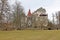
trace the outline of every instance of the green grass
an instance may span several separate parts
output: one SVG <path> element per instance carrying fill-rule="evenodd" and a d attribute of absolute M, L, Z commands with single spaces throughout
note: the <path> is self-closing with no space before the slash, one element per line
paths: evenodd
<path fill-rule="evenodd" d="M 60 40 L 60 30 L 49 30 L 51 31 L 47 30 L 22 30 L 18 31 L 0 31 L 0 40 Z"/>

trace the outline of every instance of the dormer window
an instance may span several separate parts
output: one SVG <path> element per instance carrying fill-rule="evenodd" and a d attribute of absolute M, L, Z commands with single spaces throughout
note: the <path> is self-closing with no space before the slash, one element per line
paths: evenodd
<path fill-rule="evenodd" d="M 47 14 L 40 14 L 40 16 L 47 16 Z"/>

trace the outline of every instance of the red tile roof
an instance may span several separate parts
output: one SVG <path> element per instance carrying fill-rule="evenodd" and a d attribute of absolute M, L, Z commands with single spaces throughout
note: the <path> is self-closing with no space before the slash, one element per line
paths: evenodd
<path fill-rule="evenodd" d="M 32 15 L 30 10 L 29 8 L 28 15 L 26 16 L 31 16 Z"/>

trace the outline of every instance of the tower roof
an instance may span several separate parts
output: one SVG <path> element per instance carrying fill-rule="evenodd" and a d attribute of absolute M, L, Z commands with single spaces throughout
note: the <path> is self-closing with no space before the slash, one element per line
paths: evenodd
<path fill-rule="evenodd" d="M 26 16 L 31 16 L 31 12 L 29 8 L 28 15 Z"/>

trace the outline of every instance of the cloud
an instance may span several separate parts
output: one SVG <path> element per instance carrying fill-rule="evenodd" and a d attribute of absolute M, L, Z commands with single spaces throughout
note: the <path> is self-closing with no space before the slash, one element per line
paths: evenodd
<path fill-rule="evenodd" d="M 52 13 L 56 13 L 55 12 L 60 10 L 60 0 L 20 0 L 25 9 L 26 14 L 29 8 L 30 9 L 31 9 L 32 12 L 39 8 L 40 7 L 44 7 L 46 9 L 49 16 L 49 19 L 53 18 L 52 17 Z"/>
<path fill-rule="evenodd" d="M 55 13 L 55 12 L 60 11 L 60 0 L 53 0 L 53 3 L 51 5 L 43 7 L 47 10 L 48 16 L 48 17 L 51 21 L 52 19 L 52 13 L 56 14 Z"/>

